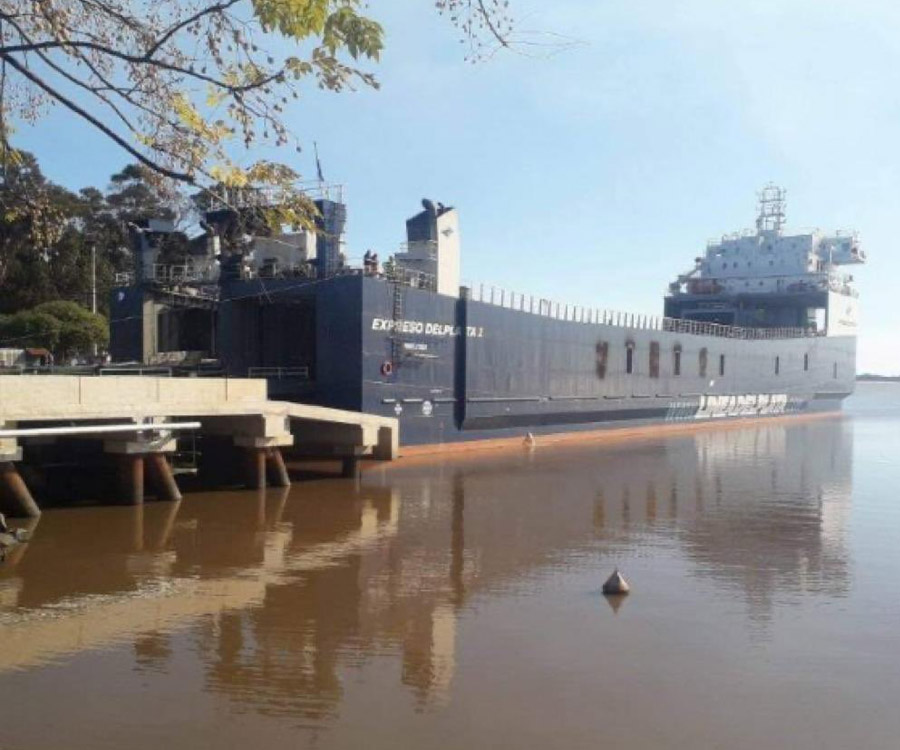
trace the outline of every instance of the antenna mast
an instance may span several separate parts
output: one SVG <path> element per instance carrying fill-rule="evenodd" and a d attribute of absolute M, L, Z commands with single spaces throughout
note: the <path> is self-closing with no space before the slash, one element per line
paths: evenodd
<path fill-rule="evenodd" d="M 759 211 L 756 223 L 758 233 L 773 232 L 780 234 L 785 224 L 786 190 L 769 182 L 758 195 L 759 201 Z"/>

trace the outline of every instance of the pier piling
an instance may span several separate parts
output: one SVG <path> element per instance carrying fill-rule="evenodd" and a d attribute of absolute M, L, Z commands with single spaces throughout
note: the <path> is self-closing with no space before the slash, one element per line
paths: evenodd
<path fill-rule="evenodd" d="M 269 448 L 267 457 L 268 479 L 270 484 L 275 487 L 290 487 L 290 478 L 280 449 L 276 448 Z"/>
<path fill-rule="evenodd" d="M 347 478 L 356 479 L 359 475 L 359 457 L 355 455 L 342 457 L 342 469 L 341 474 L 342 478 Z"/>
<path fill-rule="evenodd" d="M 144 500 L 144 456 L 140 454 L 123 454 L 118 457 L 120 468 L 120 502 L 129 505 L 141 505 Z"/>
<path fill-rule="evenodd" d="M 176 482 L 170 465 L 164 454 L 157 453 L 147 455 L 148 466 L 153 483 L 160 499 L 165 501 L 176 502 L 181 500 L 182 496 Z"/>
<path fill-rule="evenodd" d="M 14 463 L 10 461 L 1 461 L 0 466 L 0 511 L 4 512 L 11 517 L 24 518 L 35 518 L 41 515 L 40 509 L 34 500 L 26 484 L 19 473 Z"/>
<path fill-rule="evenodd" d="M 254 448 L 246 448 L 246 467 L 247 475 L 246 484 L 248 489 L 264 490 L 267 485 L 266 464 L 267 452 L 265 448 Z"/>

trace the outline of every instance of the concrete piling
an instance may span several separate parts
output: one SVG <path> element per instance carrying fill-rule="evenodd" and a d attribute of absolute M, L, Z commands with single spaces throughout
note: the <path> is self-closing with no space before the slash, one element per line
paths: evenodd
<path fill-rule="evenodd" d="M 139 454 L 124 454 L 119 456 L 120 499 L 121 503 L 129 505 L 141 505 L 144 500 L 144 456 Z"/>
<path fill-rule="evenodd" d="M 267 485 L 266 466 L 267 468 L 267 452 L 265 448 L 250 447 L 246 449 L 246 485 L 248 489 L 264 490 Z"/>
<path fill-rule="evenodd" d="M 181 500 L 182 496 L 176 482 L 170 465 L 164 454 L 158 453 L 147 455 L 148 468 L 150 469 L 150 475 L 156 490 L 161 500 L 176 502 Z"/>
<path fill-rule="evenodd" d="M 289 487 L 291 483 L 289 475 L 280 449 L 276 448 L 270 448 L 267 452 L 267 457 L 268 479 L 270 484 L 275 487 Z"/>
<path fill-rule="evenodd" d="M 26 518 L 35 518 L 41 515 L 40 509 L 34 500 L 26 484 L 19 473 L 14 463 L 10 461 L 0 462 L 0 509 L 11 517 Z"/>
<path fill-rule="evenodd" d="M 359 477 L 359 457 L 354 455 L 352 456 L 346 456 L 342 458 L 342 467 L 341 474 L 342 478 L 350 478 L 355 479 Z"/>

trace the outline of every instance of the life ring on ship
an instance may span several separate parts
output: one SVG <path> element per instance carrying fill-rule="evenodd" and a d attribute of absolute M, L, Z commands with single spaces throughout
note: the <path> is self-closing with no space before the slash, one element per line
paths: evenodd
<path fill-rule="evenodd" d="M 390 376 L 393 372 L 393 365 L 391 361 L 384 361 L 381 367 L 381 374 L 384 376 Z"/>

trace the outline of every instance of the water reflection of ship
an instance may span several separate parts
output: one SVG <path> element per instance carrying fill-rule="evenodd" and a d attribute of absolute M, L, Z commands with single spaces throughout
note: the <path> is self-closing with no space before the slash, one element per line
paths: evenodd
<path fill-rule="evenodd" d="M 766 616 L 772 595 L 814 590 L 838 596 L 848 588 L 848 558 L 843 535 L 850 496 L 852 433 L 847 423 L 832 421 L 788 426 L 771 425 L 617 446 L 501 455 L 473 463 L 393 470 L 376 486 L 324 483 L 283 496 L 224 495 L 186 500 L 181 507 L 148 505 L 143 516 L 118 514 L 133 524 L 86 545 L 84 537 L 71 536 L 73 514 L 47 514 L 28 553 L 14 570 L 3 572 L 7 583 L 15 582 L 19 609 L 0 622 L 0 669 L 38 663 L 118 641 L 132 641 L 139 666 L 164 669 L 169 661 L 200 653 L 209 688 L 260 712 L 299 715 L 315 720 L 333 713 L 345 694 L 344 670 L 382 655 L 401 654 L 400 679 L 423 707 L 447 700 L 456 668 L 458 620 L 477 599 L 526 584 L 530 577 L 600 551 L 638 550 L 655 536 L 677 541 L 696 575 L 745 591 L 752 617 Z M 75 603 L 57 617 L 28 619 L 29 609 L 63 602 Z"/>
<path fill-rule="evenodd" d="M 852 429 L 845 421 L 721 434 L 716 441 L 698 439 L 696 475 L 707 489 L 707 510 L 685 529 L 682 539 L 687 556 L 694 562 L 697 574 L 738 588 L 745 593 L 749 616 L 761 622 L 770 619 L 775 599 L 800 592 L 815 592 L 838 596 L 846 594 L 850 581 L 846 536 L 852 489 Z"/>

